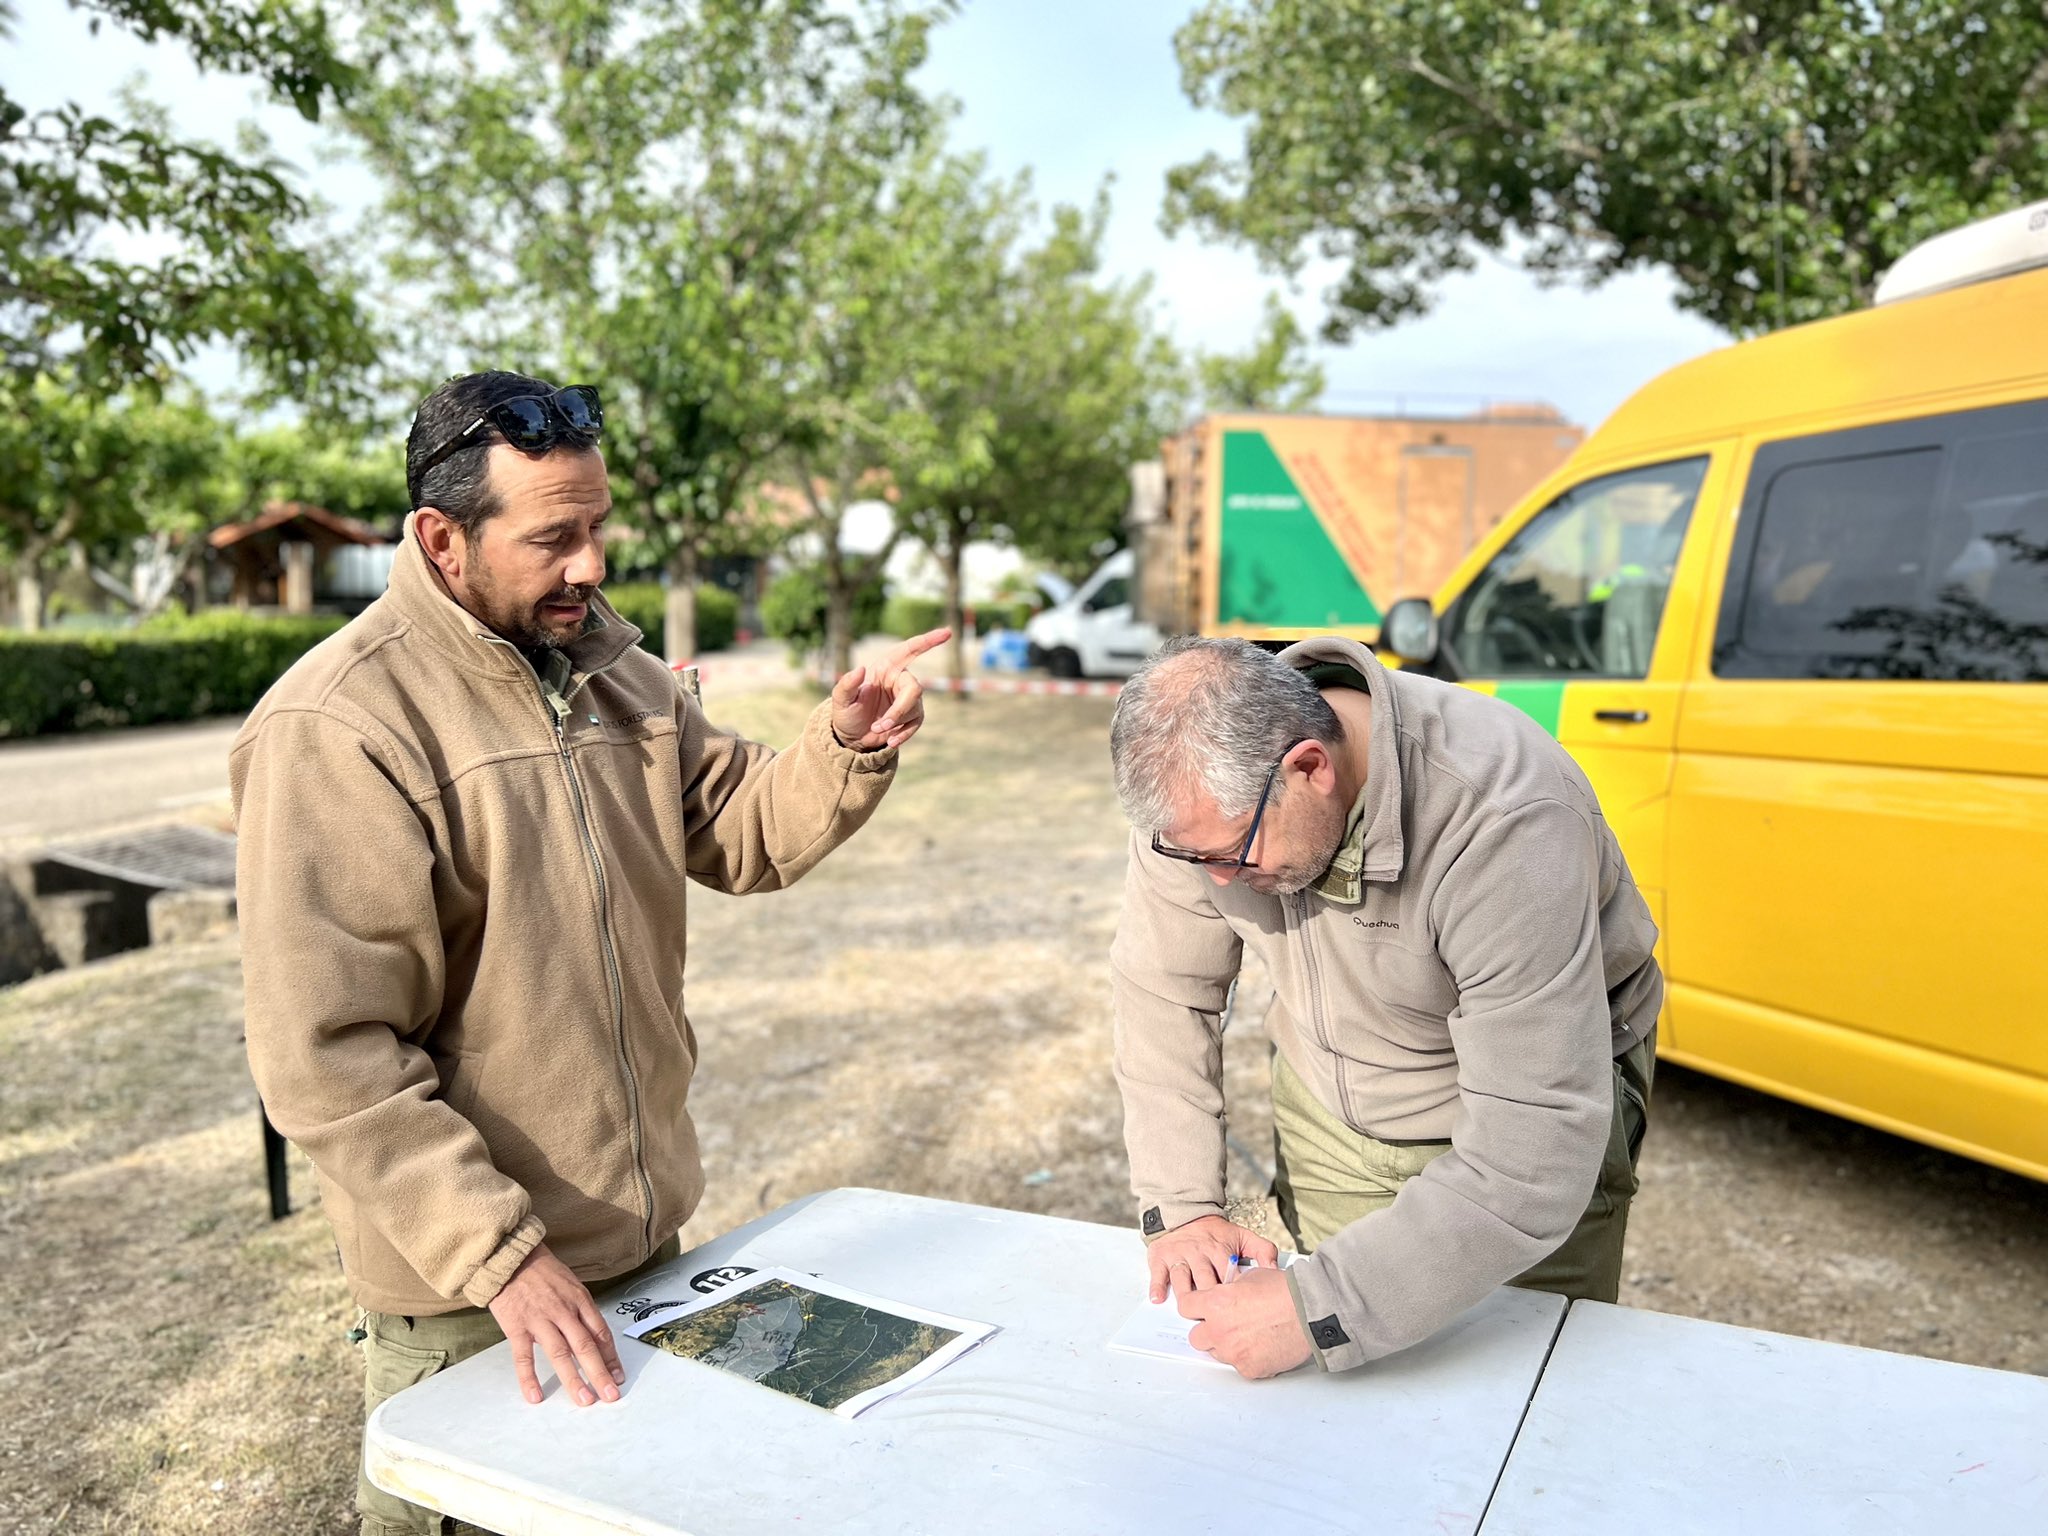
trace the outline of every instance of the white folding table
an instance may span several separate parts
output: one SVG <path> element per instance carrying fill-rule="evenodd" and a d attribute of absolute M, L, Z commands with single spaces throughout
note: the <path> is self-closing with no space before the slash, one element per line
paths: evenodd
<path fill-rule="evenodd" d="M 1483 1525 L 1484 1536 L 1673 1536 L 1694 1532 L 1866 1536 L 2044 1536 L 2048 1531 L 2048 1379 L 1906 1356 L 1596 1303 L 1573 1303 Z"/>
<path fill-rule="evenodd" d="M 701 1246 L 635 1289 L 659 1300 L 720 1264 L 789 1265 L 874 1295 L 996 1325 L 1002 1332 L 939 1375 L 851 1421 L 707 1366 L 621 1340 L 627 1378 L 620 1403 L 576 1409 L 555 1389 L 540 1406 L 521 1401 L 504 1344 L 382 1404 L 366 1431 L 368 1469 L 381 1487 L 505 1535 L 755 1536 L 759 1533 L 1142 1533 L 1371 1531 L 1449 1536 L 1476 1531 L 1565 1310 L 1557 1296 L 1503 1288 L 1423 1344 L 1362 1370 L 1333 1376 L 1306 1370 L 1258 1383 L 1206 1366 L 1112 1352 L 1105 1343 L 1144 1298 L 1142 1243 L 1130 1230 L 851 1188 L 809 1198 Z"/>

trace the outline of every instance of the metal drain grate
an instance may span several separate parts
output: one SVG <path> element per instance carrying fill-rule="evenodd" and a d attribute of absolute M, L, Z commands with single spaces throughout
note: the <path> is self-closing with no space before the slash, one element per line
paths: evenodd
<path fill-rule="evenodd" d="M 234 889 L 236 838 L 198 825 L 175 825 L 135 832 L 88 843 L 44 848 L 37 858 L 93 874 L 165 890 Z"/>

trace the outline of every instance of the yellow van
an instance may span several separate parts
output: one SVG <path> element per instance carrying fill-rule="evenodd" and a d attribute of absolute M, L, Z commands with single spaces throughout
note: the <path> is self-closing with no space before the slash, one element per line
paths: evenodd
<path fill-rule="evenodd" d="M 1666 1058 L 2027 1175 L 2048 1180 L 2048 202 L 1940 237 L 1900 261 L 1869 310 L 1734 345 L 1671 370 L 1637 393 L 1482 543 L 1436 595 L 1390 608 L 1380 645 L 1404 665 L 1496 693 L 1542 721 L 1588 770 L 1660 925 L 1669 996 L 1659 1042 Z"/>

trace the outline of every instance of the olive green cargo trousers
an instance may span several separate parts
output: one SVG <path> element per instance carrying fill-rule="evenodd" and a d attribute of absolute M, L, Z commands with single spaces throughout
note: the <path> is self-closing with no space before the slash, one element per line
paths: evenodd
<path fill-rule="evenodd" d="M 1299 1249 L 1305 1254 L 1349 1224 L 1391 1204 L 1405 1182 L 1450 1148 L 1451 1142 L 1386 1143 L 1352 1129 L 1319 1102 L 1276 1051 L 1272 1083 L 1277 1169 L 1275 1188 L 1280 1213 Z M 1511 1283 L 1578 1299 L 1614 1302 L 1618 1295 L 1629 1204 L 1638 1187 L 1636 1168 L 1647 1120 L 1655 1063 L 1655 1031 L 1651 1036 L 1614 1059 L 1613 1109 L 1608 1141 L 1594 1192 L 1583 1215 L 1561 1247 Z"/>
<path fill-rule="evenodd" d="M 365 1311 L 359 1315 L 360 1343 L 365 1362 L 365 1418 L 390 1396 L 502 1341 L 504 1334 L 487 1308 L 465 1308 L 436 1316 L 409 1317 Z M 406 1501 L 373 1485 L 360 1461 L 357 1500 L 361 1536 L 466 1536 L 478 1529 Z M 593 1283 L 592 1290 L 632 1279 L 677 1257 L 681 1248 L 673 1236 L 644 1263 L 627 1275 Z M 508 1404 L 517 1399 L 518 1390 L 509 1361 L 504 1371 Z M 536 1368 L 547 1368 L 537 1351 Z"/>

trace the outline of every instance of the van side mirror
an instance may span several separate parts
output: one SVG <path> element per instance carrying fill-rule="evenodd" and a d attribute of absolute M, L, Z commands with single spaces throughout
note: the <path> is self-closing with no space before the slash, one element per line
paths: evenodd
<path fill-rule="evenodd" d="M 1416 665 L 1428 665 L 1436 659 L 1440 642 L 1438 618 L 1428 599 L 1411 598 L 1398 601 L 1385 613 L 1378 644 L 1404 662 Z"/>

